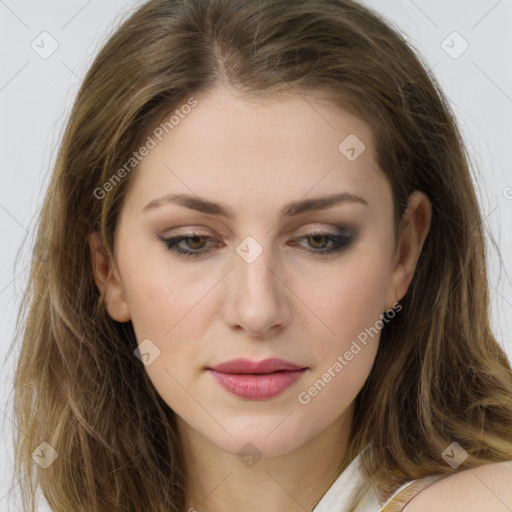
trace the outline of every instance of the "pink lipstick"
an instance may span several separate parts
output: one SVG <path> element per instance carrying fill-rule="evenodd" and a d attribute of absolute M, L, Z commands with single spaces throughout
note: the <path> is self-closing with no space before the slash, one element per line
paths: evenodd
<path fill-rule="evenodd" d="M 270 358 L 257 362 L 246 359 L 234 359 L 207 369 L 222 387 L 236 396 L 252 400 L 267 400 L 280 394 L 297 382 L 308 368 L 300 366 L 281 359 Z"/>

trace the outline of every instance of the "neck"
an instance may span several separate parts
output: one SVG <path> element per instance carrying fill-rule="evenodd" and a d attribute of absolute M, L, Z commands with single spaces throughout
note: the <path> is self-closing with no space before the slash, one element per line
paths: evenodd
<path fill-rule="evenodd" d="M 351 461 L 345 459 L 348 445 L 353 409 L 353 404 L 325 430 L 290 452 L 276 456 L 264 456 L 255 463 L 244 464 L 237 455 L 221 449 L 178 417 L 178 424 L 184 447 L 187 475 L 185 487 L 187 498 L 186 510 L 201 512 L 238 512 L 246 510 L 253 512 L 298 512 L 311 511 L 342 471 Z"/>

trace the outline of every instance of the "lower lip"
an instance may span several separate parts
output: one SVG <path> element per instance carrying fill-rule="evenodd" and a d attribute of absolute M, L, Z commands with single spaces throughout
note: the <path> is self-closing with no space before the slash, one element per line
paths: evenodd
<path fill-rule="evenodd" d="M 217 372 L 213 370 L 208 370 L 222 387 L 236 396 L 252 400 L 266 400 L 274 397 L 280 394 L 297 382 L 307 369 L 293 371 L 281 371 L 269 374 L 229 374 Z"/>

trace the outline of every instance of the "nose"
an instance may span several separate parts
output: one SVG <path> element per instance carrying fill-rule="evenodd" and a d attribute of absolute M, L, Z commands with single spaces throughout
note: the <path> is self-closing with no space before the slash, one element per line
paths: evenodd
<path fill-rule="evenodd" d="M 277 263 L 277 259 L 272 259 L 271 249 L 264 249 L 252 262 L 250 257 L 245 259 L 236 252 L 233 256 L 233 267 L 228 276 L 226 297 L 223 303 L 223 314 L 225 322 L 233 329 L 244 330 L 251 336 L 260 338 L 272 335 L 280 331 L 289 324 L 291 317 L 291 306 L 290 302 L 292 294 L 286 283 L 286 278 Z"/>

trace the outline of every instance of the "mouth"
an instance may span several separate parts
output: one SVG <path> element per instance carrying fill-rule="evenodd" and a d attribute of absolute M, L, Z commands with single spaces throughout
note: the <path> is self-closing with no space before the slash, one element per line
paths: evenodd
<path fill-rule="evenodd" d="M 271 358 L 259 362 L 255 362 L 245 359 L 232 360 L 206 369 L 223 389 L 238 397 L 250 400 L 268 400 L 281 394 L 299 381 L 308 368 L 281 359 Z"/>
<path fill-rule="evenodd" d="M 220 373 L 239 374 L 269 374 L 280 371 L 298 371 L 306 368 L 306 367 L 278 358 L 268 358 L 261 361 L 253 361 L 240 358 L 227 361 L 212 367 L 206 368 Z"/>

